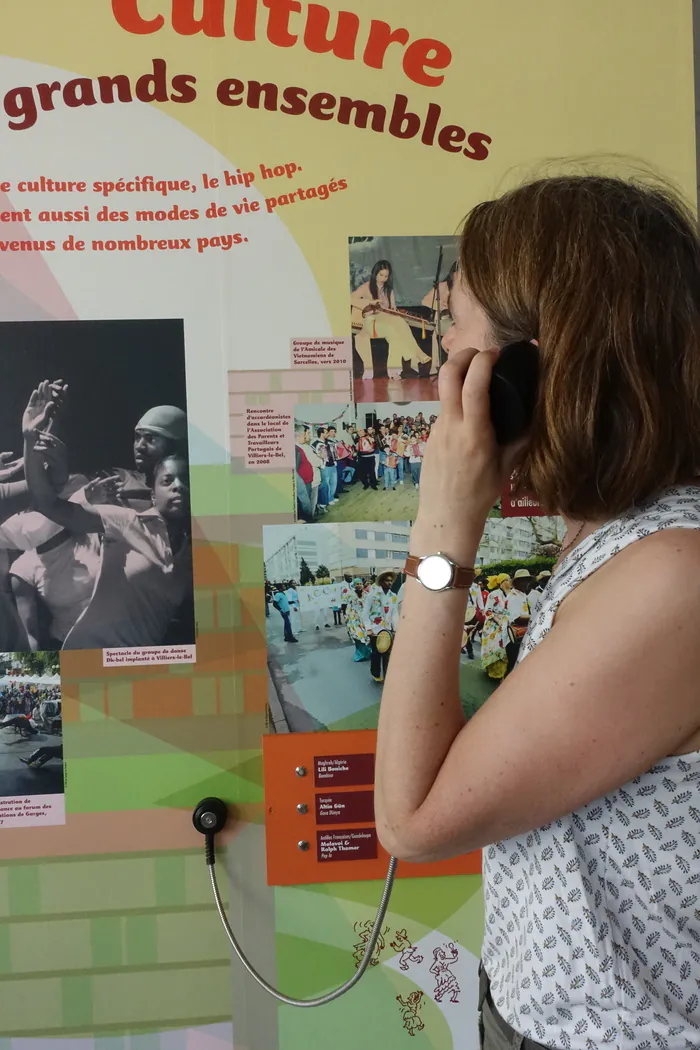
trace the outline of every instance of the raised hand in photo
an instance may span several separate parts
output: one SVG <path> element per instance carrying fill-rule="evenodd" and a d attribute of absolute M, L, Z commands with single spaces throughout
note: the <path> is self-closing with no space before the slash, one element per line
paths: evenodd
<path fill-rule="evenodd" d="M 120 505 L 124 504 L 124 485 L 120 475 L 115 475 L 104 478 L 99 477 L 90 481 L 85 488 L 85 499 L 92 505 L 103 505 L 107 504 Z"/>
<path fill-rule="evenodd" d="M 37 431 L 35 435 L 34 452 L 41 458 L 47 479 L 56 493 L 60 493 L 68 482 L 69 476 L 67 466 L 67 449 L 65 444 L 48 431 Z"/>
<path fill-rule="evenodd" d="M 53 381 L 43 380 L 32 393 L 24 413 L 22 423 L 23 434 L 27 436 L 30 432 L 34 433 L 45 428 L 51 429 L 49 424 L 55 417 L 58 410 L 63 404 L 68 388 L 61 379 Z"/>

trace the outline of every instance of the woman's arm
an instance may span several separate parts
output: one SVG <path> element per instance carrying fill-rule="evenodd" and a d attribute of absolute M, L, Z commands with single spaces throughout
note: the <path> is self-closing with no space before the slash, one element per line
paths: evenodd
<path fill-rule="evenodd" d="M 369 281 L 360 286 L 351 293 L 351 306 L 361 310 L 373 301 L 369 287 Z"/>
<path fill-rule="evenodd" d="M 467 591 L 428 592 L 414 578 L 407 579 L 401 619 L 380 707 L 374 807 L 380 841 L 390 853 L 410 861 L 430 861 L 456 855 L 543 825 L 621 786 L 679 747 L 700 724 L 696 684 L 700 676 L 700 648 L 692 641 L 700 618 L 700 535 L 688 529 L 647 537 L 619 554 L 565 600 L 553 628 L 466 725 L 459 697 L 459 657 Z M 411 537 L 411 553 L 421 556 L 441 550 L 462 566 L 473 565 L 486 516 L 514 464 L 496 448 L 488 412 L 488 393 L 493 355 L 459 352 L 440 371 L 442 411 L 426 451 L 418 518 Z M 649 614 L 650 594 L 655 605 L 668 610 L 661 660 L 657 618 Z"/>
<path fill-rule="evenodd" d="M 559 610 L 554 627 L 466 725 L 463 718 L 454 675 L 459 662 L 450 615 L 433 603 L 437 623 L 430 623 L 416 581 L 408 580 L 401 628 L 397 635 L 380 711 L 376 812 L 379 839 L 388 851 L 410 861 L 432 861 L 467 852 L 544 825 L 619 788 L 683 746 L 700 722 L 697 699 L 700 658 L 694 636 L 700 613 L 700 535 L 687 529 L 645 538 L 623 551 L 568 597 Z M 649 595 L 670 613 L 664 628 L 662 660 L 657 620 L 649 614 Z M 409 644 L 413 644 L 410 681 L 398 683 L 395 672 Z M 422 643 L 418 630 L 407 636 L 406 627 L 423 608 Z M 454 600 L 452 592 L 427 596 Z"/>

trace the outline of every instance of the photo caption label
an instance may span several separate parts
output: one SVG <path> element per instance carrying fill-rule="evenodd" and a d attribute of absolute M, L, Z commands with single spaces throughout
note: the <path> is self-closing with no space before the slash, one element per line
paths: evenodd
<path fill-rule="evenodd" d="M 294 465 L 293 442 L 293 409 L 288 410 L 265 406 L 246 408 L 246 447 L 245 466 L 250 469 L 278 469 L 285 470 L 292 469 Z"/>
<path fill-rule="evenodd" d="M 308 368 L 313 369 L 321 367 L 334 368 L 350 368 L 352 354 L 351 337 L 318 337 L 316 338 L 295 338 L 291 340 L 291 357 L 292 367 L 302 369 Z"/>
<path fill-rule="evenodd" d="M 366 754 L 353 754 L 347 755 L 315 757 L 315 786 L 324 787 L 328 785 L 339 786 L 360 786 L 374 783 L 374 770 L 375 756 L 371 753 Z"/>
<path fill-rule="evenodd" d="M 196 645 L 189 645 L 177 647 L 171 646 L 116 649 L 103 649 L 103 667 L 122 666 L 135 666 L 159 664 L 181 664 L 196 663 Z"/>

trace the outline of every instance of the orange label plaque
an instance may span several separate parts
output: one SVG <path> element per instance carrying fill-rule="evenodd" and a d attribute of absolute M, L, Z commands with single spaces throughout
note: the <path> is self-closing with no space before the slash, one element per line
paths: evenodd
<path fill-rule="evenodd" d="M 378 842 L 374 825 L 373 792 L 376 731 L 364 730 L 347 732 L 270 735 L 263 737 L 263 752 L 266 822 L 267 879 L 269 886 L 384 879 L 390 858 Z M 465 856 L 432 864 L 398 863 L 398 878 L 481 873 L 481 852 L 477 852 Z"/>

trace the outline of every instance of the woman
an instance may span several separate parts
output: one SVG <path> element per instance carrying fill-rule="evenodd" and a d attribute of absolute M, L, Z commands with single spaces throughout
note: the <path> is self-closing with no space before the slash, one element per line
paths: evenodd
<path fill-rule="evenodd" d="M 346 624 L 348 635 L 354 645 L 353 662 L 362 662 L 371 658 L 371 649 L 369 643 L 369 637 L 363 620 L 363 610 L 365 597 L 363 580 L 357 578 L 352 581 L 352 593 L 348 598 L 346 610 Z"/>
<path fill-rule="evenodd" d="M 393 270 L 389 260 L 379 260 L 373 266 L 369 280 L 351 293 L 351 308 L 357 324 L 362 325 L 355 338 L 355 348 L 363 363 L 365 376 L 374 369 L 371 344 L 371 339 L 385 339 L 388 345 L 387 370 L 391 378 L 418 376 L 418 365 L 432 360 L 419 347 L 406 320 L 398 315 L 393 284 Z"/>
<path fill-rule="evenodd" d="M 508 618 L 507 607 L 507 588 L 511 582 L 508 574 L 504 573 L 488 578 L 489 593 L 484 610 L 484 621 L 482 630 L 481 661 L 482 668 L 490 678 L 499 681 L 504 678 L 507 670 L 507 658 L 506 654 Z"/>
<path fill-rule="evenodd" d="M 370 431 L 359 429 L 358 434 L 357 450 L 358 456 L 358 476 L 362 483 L 364 491 L 370 488 L 377 490 L 378 486 L 377 482 L 375 461 L 376 455 L 376 442 Z"/>
<path fill-rule="evenodd" d="M 533 616 L 514 671 L 466 724 L 457 685 L 466 590 L 432 591 L 409 577 L 380 713 L 375 793 L 377 832 L 386 850 L 409 861 L 431 861 L 483 848 L 486 919 L 480 986 L 482 1045 L 586 1049 L 601 1046 L 683 1048 L 700 1046 L 698 862 L 698 781 L 700 777 L 700 649 L 695 634 L 700 612 L 700 245 L 694 214 L 668 190 L 608 177 L 584 176 L 539 180 L 479 206 L 468 216 L 461 236 L 459 281 L 453 286 L 449 360 L 440 373 L 441 412 L 428 445 L 409 551 L 418 558 L 442 550 L 460 567 L 473 566 L 488 513 L 514 470 L 520 491 L 533 492 L 549 513 L 561 513 L 568 530 L 561 557 Z M 531 432 L 517 447 L 498 448 L 490 422 L 488 390 L 499 347 L 524 338 L 540 346 L 541 384 Z M 658 641 L 658 609 L 664 609 L 664 645 Z"/>
<path fill-rule="evenodd" d="M 63 642 L 63 649 L 116 648 L 165 644 L 174 623 L 181 622 L 183 639 L 194 642 L 188 464 L 182 457 L 168 456 L 153 469 L 153 506 L 149 511 L 137 512 L 127 507 L 109 505 L 93 506 L 71 503 L 59 497 L 46 478 L 45 465 L 47 453 L 56 439 L 43 429 L 51 414 L 51 403 L 36 409 L 41 400 L 40 391 L 34 391 L 23 423 L 27 482 L 37 509 L 75 536 L 96 535 L 101 538 L 99 556 L 95 559 L 94 588 L 89 602 Z"/>

